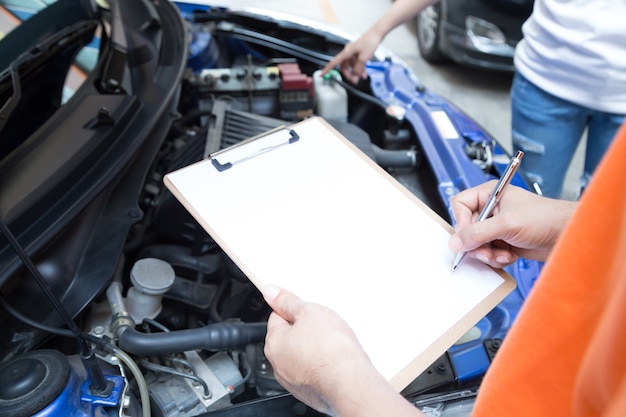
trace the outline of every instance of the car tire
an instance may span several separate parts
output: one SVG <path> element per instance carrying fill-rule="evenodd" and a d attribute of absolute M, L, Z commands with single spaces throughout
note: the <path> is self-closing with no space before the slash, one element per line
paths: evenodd
<path fill-rule="evenodd" d="M 439 2 L 435 4 L 427 7 L 418 14 L 417 19 L 417 34 L 418 46 L 421 57 L 425 60 L 431 63 L 440 63 L 444 62 L 448 59 L 440 49 L 439 46 L 441 19 L 441 6 Z"/>

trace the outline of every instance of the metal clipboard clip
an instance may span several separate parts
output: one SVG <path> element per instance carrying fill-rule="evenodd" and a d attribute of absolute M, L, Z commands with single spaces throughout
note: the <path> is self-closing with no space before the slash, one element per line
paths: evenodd
<path fill-rule="evenodd" d="M 252 137 L 232 146 L 210 154 L 209 158 L 214 166 L 220 173 L 231 168 L 235 165 L 246 161 L 263 154 L 284 146 L 297 142 L 300 138 L 298 134 L 292 129 L 282 126 L 276 128 L 262 134 Z M 285 130 L 289 132 L 289 138 L 279 143 L 254 150 L 250 153 L 238 159 L 222 163 L 218 161 L 217 157 L 224 153 L 248 144 L 254 141 L 281 131 Z"/>

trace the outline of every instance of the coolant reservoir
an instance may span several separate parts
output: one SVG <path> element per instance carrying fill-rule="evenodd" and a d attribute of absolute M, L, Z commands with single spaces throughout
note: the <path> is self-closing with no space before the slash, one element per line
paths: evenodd
<path fill-rule="evenodd" d="M 331 78 L 334 77 L 340 77 L 339 73 L 333 70 L 324 76 L 321 75 L 321 69 L 313 73 L 313 79 L 315 94 L 315 110 L 316 114 L 327 120 L 334 120 L 346 122 L 348 118 L 348 99 L 346 90 Z"/>
<path fill-rule="evenodd" d="M 158 315 L 162 307 L 161 301 L 163 296 L 173 285 L 175 278 L 175 274 L 174 270 L 170 264 L 162 260 L 154 258 L 145 258 L 136 262 L 133 266 L 130 273 L 133 286 L 129 288 L 125 302 L 127 311 L 136 323 L 140 323 L 146 318 L 153 319 Z"/>

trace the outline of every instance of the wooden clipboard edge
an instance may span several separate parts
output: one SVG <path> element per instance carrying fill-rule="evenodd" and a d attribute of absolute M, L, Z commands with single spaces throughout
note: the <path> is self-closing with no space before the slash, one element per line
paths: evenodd
<path fill-rule="evenodd" d="M 466 333 L 465 329 L 469 329 L 487 314 L 501 301 L 516 288 L 516 281 L 504 270 L 492 268 L 504 281 L 490 294 L 437 340 L 389 381 L 393 388 L 399 392 L 407 386 L 434 362 Z M 453 234 L 453 227 L 441 217 L 356 146 L 342 135 L 323 118 L 315 116 L 287 127 L 295 130 L 300 125 L 316 120 L 322 123 L 328 131 L 337 137 L 340 141 L 368 164 L 390 183 L 405 195 L 446 230 Z M 166 174 L 163 179 L 165 185 L 201 226 L 216 242 L 220 247 L 242 271 L 252 283 L 256 287 L 260 290 L 262 285 L 244 265 L 234 252 L 219 237 L 213 228 L 203 220 L 199 214 L 182 195 Z M 273 129 L 265 133 L 246 140 L 246 143 L 274 132 L 278 129 Z M 209 159 L 203 159 L 195 164 L 207 163 Z M 236 144 L 221 151 L 225 152 L 240 144 Z"/>
<path fill-rule="evenodd" d="M 451 347 L 473 326 L 489 313 L 494 308 L 508 295 L 516 288 L 515 280 L 509 276 L 496 290 L 491 293 L 479 304 L 448 330 L 434 343 L 425 350 L 389 381 L 393 388 L 399 393 L 405 388 L 419 375 L 423 372 L 439 358 L 443 352 L 447 351 Z"/>

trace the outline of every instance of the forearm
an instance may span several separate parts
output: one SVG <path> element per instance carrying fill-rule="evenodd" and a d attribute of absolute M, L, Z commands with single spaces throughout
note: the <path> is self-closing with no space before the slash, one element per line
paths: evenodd
<path fill-rule="evenodd" d="M 395 391 L 382 375 L 372 367 L 364 366 L 362 370 L 346 369 L 337 369 L 336 372 L 353 377 L 350 382 L 341 388 L 333 390 L 336 395 L 330 395 L 330 403 L 334 416 L 339 417 L 386 417 L 390 416 L 401 417 L 424 417 L 420 410 Z M 366 365 L 364 361 L 359 365 Z"/>
<path fill-rule="evenodd" d="M 578 202 L 576 201 L 560 200 L 554 199 L 550 200 L 552 208 L 546 211 L 551 215 L 548 228 L 546 229 L 550 230 L 549 236 L 549 243 L 552 248 L 560 237 L 560 236 L 565 229 L 575 211 L 578 206 Z"/>
<path fill-rule="evenodd" d="M 370 390 L 369 391 L 360 393 L 360 403 L 346 402 L 346 406 L 336 411 L 333 417 L 387 417 L 391 416 L 398 417 L 425 417 L 425 415 L 414 405 L 394 391 L 390 392 L 383 392 L 375 393 Z"/>
<path fill-rule="evenodd" d="M 430 5 L 437 2 L 439 0 L 395 0 L 386 12 L 368 31 L 369 32 L 378 36 L 381 40 L 392 30 L 417 15 L 421 10 Z"/>

